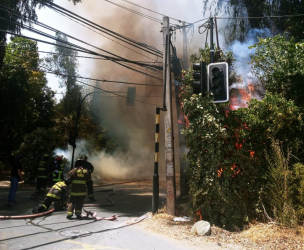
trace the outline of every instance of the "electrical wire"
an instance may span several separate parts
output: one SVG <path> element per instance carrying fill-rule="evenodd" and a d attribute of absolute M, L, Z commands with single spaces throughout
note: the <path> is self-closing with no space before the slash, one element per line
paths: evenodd
<path fill-rule="evenodd" d="M 104 79 L 100 80 L 100 79 L 86 77 L 80 76 L 73 76 L 65 74 L 56 73 L 51 71 L 47 67 L 43 66 L 40 66 L 47 69 L 48 70 L 40 70 L 43 72 L 53 74 L 59 76 L 59 75 L 62 76 L 67 77 L 84 79 L 89 80 L 94 80 L 100 82 L 119 83 L 129 85 L 149 86 L 158 87 L 162 87 L 162 85 L 151 84 L 141 83 L 137 83 L 118 81 L 112 81 Z M 3 65 L 16 68 L 21 68 L 29 70 L 39 71 L 39 69 L 24 67 L 16 67 L 12 65 L 8 64 L 1 64 Z M 14 57 L 21 58 L 9 52 L 6 52 L 9 54 L 13 56 Z"/>
<path fill-rule="evenodd" d="M 145 57 L 154 61 L 156 60 L 143 54 L 122 44 L 98 32 L 93 29 L 92 29 L 89 27 L 75 20 L 74 20 L 71 18 L 62 13 L 60 13 L 54 10 L 56 12 L 64 16 L 72 21 L 77 23 L 82 26 L 94 32 L 95 33 L 100 35 L 107 39 L 108 39 L 113 42 L 118 44 L 123 47 L 136 53 Z"/>
<path fill-rule="evenodd" d="M 66 57 L 70 56 L 69 54 L 65 54 L 57 53 L 49 51 L 35 50 L 35 51 L 28 49 L 22 48 L 15 46 L 11 47 L 14 48 L 16 48 L 23 51 L 36 52 L 49 54 L 53 55 L 68 56 Z M 83 58 L 89 59 L 102 60 L 108 60 L 110 59 L 99 57 L 93 57 L 83 56 L 75 55 L 72 57 Z M 159 62 L 141 61 L 133 61 L 135 62 L 143 64 L 152 64 L 152 65 L 156 63 L 160 64 L 163 62 Z M 0 47 L 10 47 L 7 45 L 0 45 Z M 116 58 L 118 59 L 114 59 L 118 61 L 123 61 L 123 60 Z"/>
<path fill-rule="evenodd" d="M 155 104 L 143 101 L 136 99 L 129 98 L 126 96 L 120 95 L 114 92 L 108 91 L 104 89 L 88 84 L 77 80 L 75 81 L 85 85 L 92 87 L 95 89 L 98 89 L 103 91 L 104 92 L 116 95 L 116 96 L 125 98 L 130 100 L 134 100 L 134 101 L 150 105 L 158 107 L 160 105 L 156 104 Z"/>
<path fill-rule="evenodd" d="M 162 21 L 158 19 L 144 14 L 140 12 L 138 12 L 134 10 L 128 8 L 124 6 L 120 5 L 108 0 L 105 0 L 105 1 L 117 6 L 121 8 L 131 12 L 138 15 L 146 18 L 159 23 L 162 24 Z"/>
<path fill-rule="evenodd" d="M 159 106 L 156 104 L 155 104 L 143 101 L 136 99 L 129 98 L 126 96 L 121 95 L 114 92 L 103 89 L 86 83 L 82 82 L 78 80 L 75 80 L 75 82 L 78 82 L 84 85 L 86 85 L 92 87 L 92 88 L 101 90 L 101 91 L 115 95 L 119 97 L 121 97 L 132 100 L 142 103 L 155 106 Z M 18 67 L 5 64 L 1 64 L 4 66 L 7 66 L 15 68 L 20 68 L 29 70 L 38 71 L 46 73 L 49 73 L 57 75 L 61 75 L 65 76 L 78 78 L 85 79 L 89 79 L 91 78 L 87 78 L 76 76 L 70 76 L 47 71 L 48 70 L 42 70 L 34 69 L 23 67 Z M 147 84 L 139 84 L 122 82 L 114 81 L 100 80 L 96 79 L 90 79 L 92 80 L 100 81 L 105 82 L 112 82 L 129 84 L 138 85 L 143 85 L 145 86 Z M 158 85 L 150 85 L 153 86 L 160 86 Z"/>
<path fill-rule="evenodd" d="M 104 37 L 126 48 L 134 52 L 139 54 L 152 60 L 155 60 L 143 54 L 138 52 L 138 51 L 132 49 L 104 35 L 94 30 L 89 27 L 84 25 L 81 23 L 76 21 L 69 17 L 64 14 L 57 11 L 54 12 L 56 12 L 75 22 L 79 24 Z M 46 25 L 36 20 L 26 17 L 25 16 L 20 14 L 15 11 L 14 11 L 8 7 L 4 5 L 0 4 L 0 6 L 3 6 L 2 8 L 0 7 L 0 9 L 4 10 L 14 15 L 26 20 L 26 19 L 30 20 L 30 22 L 37 24 L 39 23 L 44 25 Z"/>
<path fill-rule="evenodd" d="M 116 81 L 112 81 L 104 79 L 91 78 L 87 77 L 74 75 L 62 74 L 63 73 L 53 72 L 48 70 L 44 70 L 36 68 L 20 67 L 19 65 L 18 67 L 10 64 L 1 64 L 8 67 L 25 69 L 26 70 L 40 71 L 46 73 L 53 74 L 57 76 L 61 76 L 66 77 L 83 79 L 88 80 L 92 80 L 100 82 L 109 83 L 117 83 L 129 85 L 149 86 L 158 87 L 162 87 L 162 85 L 153 84 L 137 83 L 130 82 Z M 40 67 L 44 67 L 45 68 L 44 66 L 40 66 Z M 11 55 L 15 56 L 12 54 L 11 54 Z"/>
<path fill-rule="evenodd" d="M 75 13 L 68 10 L 54 3 L 49 3 L 43 2 L 40 0 L 35 0 L 41 3 L 43 5 L 52 9 L 52 10 L 56 10 L 61 13 L 63 13 L 75 19 L 84 23 L 85 23 L 91 27 L 99 30 L 110 35 L 111 32 L 111 36 L 115 37 L 115 38 L 123 41 L 130 44 L 131 45 L 139 48 L 149 53 L 153 52 L 159 54 L 160 57 L 162 57 L 162 52 L 151 46 L 145 45 L 141 43 L 117 33 L 99 25 L 85 18 L 80 16 Z"/>
<path fill-rule="evenodd" d="M 121 0 L 123 1 L 136 6 L 144 9 L 157 14 L 163 16 L 167 16 L 167 15 L 162 14 L 149 9 L 139 5 L 126 0 Z M 182 22 L 183 22 L 185 21 L 182 21 L 178 19 L 173 18 L 168 16 L 168 17 L 173 20 L 177 21 L 181 23 Z M 186 23 L 190 24 L 189 22 L 185 22 Z"/>
<path fill-rule="evenodd" d="M 6 20 L 8 22 L 12 22 L 18 25 L 35 33 L 61 42 L 78 48 L 84 49 L 86 49 L 82 47 L 58 38 L 54 36 L 52 36 L 46 33 L 41 31 L 25 25 L 21 25 L 20 23 L 6 19 L 7 18 L 0 17 L 0 19 Z M 64 35 L 75 40 L 85 44 L 114 56 L 118 58 L 120 58 L 126 61 L 127 62 L 132 62 L 129 60 L 112 53 L 97 47 L 81 40 L 67 34 L 49 26 L 41 23 L 37 21 L 37 25 L 41 26 L 41 27 L 45 28 L 54 32 L 59 32 Z M 152 70 L 155 70 L 155 67 L 150 68 L 150 66 L 148 65 L 138 65 L 147 67 Z M 139 63 L 134 63 L 137 64 Z"/>
<path fill-rule="evenodd" d="M 288 15 L 274 16 L 270 16 L 254 17 L 215 17 L 218 19 L 256 19 L 271 18 L 276 18 L 291 17 L 295 17 L 304 16 L 304 14 L 298 14 L 294 15 Z"/>
<path fill-rule="evenodd" d="M 56 44 L 42 40 L 26 36 L 18 34 L 0 29 L 0 31 L 7 32 L 5 33 L 9 34 L 25 38 L 36 41 L 48 44 L 55 46 L 61 47 L 69 49 L 71 49 L 73 48 L 65 46 L 58 44 Z M 116 61 L 111 58 L 112 59 L 109 59 L 117 64 L 134 71 L 142 74 L 147 75 L 153 78 L 160 80 L 162 80 L 162 79 L 153 75 L 149 74 L 146 73 L 134 68 L 128 66 L 122 63 Z M 93 55 L 97 55 L 100 56 L 105 57 L 105 56 L 95 52 L 87 50 L 75 49 L 75 48 L 72 50 L 80 51 L 78 52 L 88 53 Z"/>
<path fill-rule="evenodd" d="M 111 81 L 103 79 L 103 80 L 89 78 L 77 76 L 71 76 L 63 74 L 56 73 L 49 71 L 47 71 L 48 69 L 44 66 L 42 66 L 42 67 L 47 69 L 47 70 L 42 70 L 34 69 L 23 67 L 18 67 L 6 64 L 2 64 L 3 66 L 7 66 L 15 68 L 21 68 L 29 70 L 40 71 L 40 72 L 49 73 L 53 74 L 58 75 L 75 78 L 87 79 L 92 80 L 106 82 L 111 82 L 128 84 L 135 85 L 142 85 L 147 86 L 147 84 L 134 83 L 130 83 L 117 81 Z M 139 100 L 126 97 L 127 96 L 120 95 L 114 92 L 105 90 L 101 88 L 85 83 L 78 80 L 75 80 L 75 81 L 80 83 L 103 91 L 107 93 L 110 93 L 120 97 L 124 97 L 124 98 L 133 100 L 139 102 L 144 103 L 149 105 L 158 106 L 158 105 L 146 102 Z M 149 86 L 162 87 L 162 85 L 153 85 L 149 84 Z M 12 54 L 12 53 L 6 52 L 12 55 L 14 57 L 21 58 L 18 56 Z"/>

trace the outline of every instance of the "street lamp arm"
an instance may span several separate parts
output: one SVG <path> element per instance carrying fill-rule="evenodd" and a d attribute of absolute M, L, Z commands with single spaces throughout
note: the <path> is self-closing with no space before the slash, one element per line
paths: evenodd
<path fill-rule="evenodd" d="M 78 131 L 77 133 L 78 127 L 78 122 L 80 118 L 81 110 L 81 108 L 82 104 L 86 97 L 94 93 L 97 93 L 95 92 L 91 92 L 87 94 L 82 98 L 81 97 L 81 92 L 79 92 L 79 98 L 77 112 L 76 122 L 75 126 L 74 137 L 74 145 L 72 145 L 73 147 L 71 163 L 71 169 L 73 169 L 74 160 L 74 156 L 76 145 L 76 139 L 78 135 Z"/>

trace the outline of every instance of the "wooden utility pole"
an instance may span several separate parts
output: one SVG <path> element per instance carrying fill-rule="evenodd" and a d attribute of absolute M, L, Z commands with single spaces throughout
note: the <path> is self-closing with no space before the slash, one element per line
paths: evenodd
<path fill-rule="evenodd" d="M 172 109 L 171 80 L 170 73 L 170 42 L 169 17 L 163 17 L 163 63 L 164 67 L 163 74 L 164 83 L 166 91 L 165 95 L 166 101 L 166 111 L 164 111 L 165 135 L 165 153 L 166 175 L 166 179 L 167 201 L 167 213 L 170 215 L 175 216 L 176 189 L 175 182 L 175 173 L 174 150 L 173 130 L 172 115 Z"/>

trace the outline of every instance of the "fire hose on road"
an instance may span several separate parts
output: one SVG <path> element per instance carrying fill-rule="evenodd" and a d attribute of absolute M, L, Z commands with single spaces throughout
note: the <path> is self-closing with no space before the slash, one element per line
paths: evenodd
<path fill-rule="evenodd" d="M 41 213 L 27 215 L 7 216 L 0 216 L 0 220 L 3 219 L 24 219 L 41 217 L 47 215 L 49 215 L 55 211 L 55 209 L 53 208 L 45 212 Z M 92 207 L 109 206 L 113 206 L 115 203 L 108 197 L 115 194 L 115 190 L 113 189 L 105 189 L 97 192 L 108 192 L 112 191 L 112 193 L 108 194 L 106 197 L 106 199 L 112 204 L 84 204 L 83 208 L 84 207 Z M 86 213 L 85 217 L 87 217 L 92 216 L 95 221 L 106 220 L 111 220 L 109 221 L 117 220 L 117 216 L 115 215 L 114 215 L 110 217 L 97 217 L 97 214 L 87 210 L 83 209 Z M 43 201 L 43 198 L 40 199 L 40 198 L 35 197 L 35 195 L 32 195 L 31 198 L 37 201 Z"/>
<path fill-rule="evenodd" d="M 55 211 L 55 209 L 53 208 L 45 212 L 41 213 L 33 214 L 29 215 L 25 215 L 11 216 L 0 216 L 0 219 L 21 219 L 34 218 L 43 216 L 48 215 Z"/>

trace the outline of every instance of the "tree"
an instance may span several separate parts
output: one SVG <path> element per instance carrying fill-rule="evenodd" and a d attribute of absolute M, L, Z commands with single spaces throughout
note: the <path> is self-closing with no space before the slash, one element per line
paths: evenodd
<path fill-rule="evenodd" d="M 303 83 L 304 71 L 304 43 L 298 42 L 298 43 L 293 39 L 288 40 L 284 37 L 280 35 L 263 39 L 261 37 L 256 45 L 249 47 L 255 49 L 255 53 L 251 56 L 252 58 L 251 63 L 253 67 L 253 72 L 265 89 L 266 90 L 274 94 L 281 94 L 288 100 L 293 100 L 297 106 L 304 107 L 304 87 Z"/>
<path fill-rule="evenodd" d="M 0 26 L 0 46 L 4 46 L 6 43 L 6 32 L 15 32 L 20 33 L 21 30 L 24 23 L 27 23 L 29 19 L 34 21 L 37 20 L 36 7 L 38 6 L 39 8 L 43 7 L 44 2 L 50 3 L 54 0 L 43 0 L 39 1 L 35 0 L 30 1 L 28 0 L 2 0 L 1 3 L 5 8 L 0 8 L 0 16 L 6 19 L 1 19 Z M 5 55 L 5 51 L 0 50 L 0 71 L 3 65 L 3 60 Z M 81 2 L 81 0 L 72 0 L 74 4 Z"/>
<path fill-rule="evenodd" d="M 48 56 L 45 60 L 47 65 L 50 69 L 58 74 L 58 78 L 60 79 L 59 86 L 65 88 L 65 94 L 60 103 L 63 107 L 62 111 L 64 115 L 68 115 L 76 111 L 77 107 L 78 99 L 78 94 L 82 88 L 76 83 L 77 70 L 78 64 L 77 56 L 78 52 L 74 50 L 71 46 L 64 44 L 64 45 L 65 47 L 61 47 L 63 44 L 61 41 L 68 42 L 67 37 L 59 32 L 56 32 L 56 43 L 55 50 L 56 54 Z M 66 47 L 70 47 L 71 48 L 66 48 Z"/>
<path fill-rule="evenodd" d="M 44 73 L 39 69 L 40 61 L 36 42 L 31 41 L 23 38 L 13 37 L 11 42 L 6 48 L 6 54 L 4 58 L 4 65 L 0 73 L 0 107 L 1 111 L 0 126 L 1 136 L 0 151 L 10 152 L 18 148 L 23 139 L 26 134 L 31 132 L 38 127 L 43 127 L 47 128 L 52 127 L 52 123 L 54 100 L 53 101 L 54 93 L 47 85 L 47 81 Z"/>
<path fill-rule="evenodd" d="M 20 147 L 16 152 L 18 154 L 23 155 L 23 170 L 25 174 L 25 181 L 33 183 L 37 173 L 37 166 L 39 166 L 39 162 L 41 161 L 41 157 L 47 154 L 48 156 L 53 157 L 53 151 L 55 148 L 55 134 L 52 128 L 44 129 L 46 128 L 37 128 L 37 129 L 25 135 L 24 140 Z"/>

